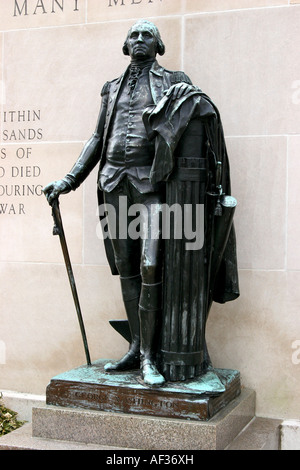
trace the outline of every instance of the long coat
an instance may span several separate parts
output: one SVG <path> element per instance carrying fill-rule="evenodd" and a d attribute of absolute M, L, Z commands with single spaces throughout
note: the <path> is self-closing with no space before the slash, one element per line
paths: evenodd
<path fill-rule="evenodd" d="M 98 122 L 98 128 L 96 131 L 100 136 L 103 131 L 103 139 L 100 160 L 99 171 L 101 170 L 105 162 L 105 157 L 110 126 L 111 121 L 114 115 L 114 111 L 118 96 L 125 77 L 126 77 L 127 71 L 118 78 L 105 84 L 102 91 L 102 107 Z M 164 97 L 164 91 L 168 90 L 172 84 L 182 82 L 191 83 L 190 79 L 182 72 L 173 72 L 166 69 L 159 65 L 157 61 L 155 61 L 150 69 L 149 76 L 150 89 L 154 105 L 156 105 Z"/>
<path fill-rule="evenodd" d="M 69 174 L 72 182 L 73 189 L 77 188 L 86 178 L 98 163 L 99 165 L 99 174 L 104 165 L 111 121 L 114 115 L 115 107 L 121 88 L 128 71 L 128 68 L 120 77 L 105 84 L 101 93 L 102 101 L 95 132 L 86 144 L 80 156 Z M 221 303 L 237 298 L 239 294 L 236 255 L 234 228 L 229 238 L 217 282 L 219 288 L 214 296 L 214 300 Z M 149 82 L 154 105 L 163 103 L 164 93 L 174 84 L 182 82 L 191 84 L 189 77 L 180 71 L 170 71 L 161 66 L 155 60 L 149 72 Z M 217 139 L 216 125 L 220 131 L 221 124 L 218 111 L 209 98 L 200 91 L 195 91 L 196 95 L 202 95 L 202 106 L 206 103 L 204 114 L 210 118 L 211 124 L 207 126 L 208 132 L 212 134 L 210 139 L 212 143 Z M 174 142 L 173 135 L 168 143 L 168 158 L 161 159 L 161 155 L 155 155 L 151 176 L 155 180 L 163 180 L 167 173 L 172 171 L 170 152 L 170 141 Z M 109 238 L 105 238 L 104 242 L 107 258 L 113 275 L 118 275 L 111 242 Z M 223 189 L 225 187 L 228 195 L 230 192 L 230 181 L 229 168 L 224 138 L 222 134 L 222 146 L 225 153 L 226 169 L 223 173 Z M 103 193 L 98 186 L 98 201 L 99 205 L 103 204 Z M 154 131 L 148 126 L 149 135 Z M 218 147 L 217 141 L 213 147 Z M 218 153 L 216 148 L 214 153 Z M 165 166 L 167 162 L 167 171 Z M 145 126 L 147 122 L 145 118 Z"/>
<path fill-rule="evenodd" d="M 82 183 L 98 163 L 99 165 L 98 180 L 99 182 L 99 175 L 105 163 L 105 158 L 111 121 L 114 115 L 116 103 L 124 80 L 127 75 L 129 68 L 118 78 L 106 83 L 103 87 L 101 94 L 102 98 L 101 106 L 95 131 L 84 147 L 77 161 L 67 176 L 68 180 L 72 182 L 72 186 L 74 190 Z M 178 71 L 170 71 L 159 65 L 155 60 L 149 72 L 149 77 L 150 89 L 154 105 L 158 104 L 164 95 L 164 91 L 168 90 L 173 84 L 184 82 L 191 84 L 189 77 L 184 72 Z M 119 274 L 115 266 L 114 255 L 110 240 L 107 237 L 104 241 L 107 258 L 113 275 Z M 98 202 L 100 206 L 103 202 L 103 194 L 98 185 Z"/>

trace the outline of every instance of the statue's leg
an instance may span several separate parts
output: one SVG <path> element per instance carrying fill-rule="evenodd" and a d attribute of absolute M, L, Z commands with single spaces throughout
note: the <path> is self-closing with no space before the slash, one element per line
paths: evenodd
<path fill-rule="evenodd" d="M 105 364 L 105 371 L 122 371 L 140 368 L 140 342 L 139 307 L 139 303 L 141 288 L 140 263 L 140 244 L 138 240 L 133 240 L 129 237 L 122 239 L 117 237 L 111 239 L 114 252 L 116 266 L 120 275 L 120 280 L 123 300 L 128 321 L 131 334 L 131 343 L 128 351 L 119 361 L 112 363 Z M 105 202 L 114 207 L 117 216 L 116 221 L 116 232 L 119 233 L 119 195 L 126 196 L 126 192 L 123 192 L 123 188 L 121 184 L 120 187 L 110 193 L 105 194 Z"/>
<path fill-rule="evenodd" d="M 123 299 L 125 308 L 131 334 L 131 343 L 128 352 L 118 361 L 114 363 L 107 363 L 104 370 L 111 371 L 122 371 L 140 368 L 140 325 L 138 312 L 141 288 L 141 275 L 130 277 L 120 277 Z"/>
<path fill-rule="evenodd" d="M 145 384 L 153 386 L 158 386 L 163 384 L 165 380 L 158 370 L 156 363 L 156 357 L 161 328 L 162 302 L 162 265 L 161 238 L 156 239 L 147 239 L 143 241 L 141 264 L 142 286 L 139 307 L 140 328 L 141 342 L 140 348 L 141 352 L 141 366 L 143 379 Z"/>

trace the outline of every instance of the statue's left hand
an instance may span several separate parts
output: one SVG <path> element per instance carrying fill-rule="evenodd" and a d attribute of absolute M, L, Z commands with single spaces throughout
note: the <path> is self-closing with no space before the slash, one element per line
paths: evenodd
<path fill-rule="evenodd" d="M 165 94 L 168 98 L 170 95 L 173 100 L 178 99 L 192 91 L 193 91 L 197 88 L 193 85 L 188 84 L 183 82 L 182 82 L 172 85 L 165 93 Z"/>

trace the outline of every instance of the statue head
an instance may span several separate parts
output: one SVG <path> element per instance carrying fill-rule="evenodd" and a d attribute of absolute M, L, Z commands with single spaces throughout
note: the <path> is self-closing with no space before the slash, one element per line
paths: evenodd
<path fill-rule="evenodd" d="M 158 28 L 151 22 L 143 19 L 138 21 L 132 26 L 128 32 L 127 37 L 124 43 L 123 48 L 123 53 L 132 57 L 132 56 L 136 54 L 134 42 L 138 41 L 138 37 L 140 37 L 140 41 L 142 41 L 142 37 L 146 38 L 148 35 L 152 37 L 152 41 L 149 41 L 148 48 L 148 53 L 155 57 L 157 53 L 162 56 L 165 52 L 165 46 L 161 38 Z"/>

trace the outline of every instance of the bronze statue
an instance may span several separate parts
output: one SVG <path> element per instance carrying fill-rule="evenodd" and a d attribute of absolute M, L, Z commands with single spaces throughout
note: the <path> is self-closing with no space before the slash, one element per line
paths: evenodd
<path fill-rule="evenodd" d="M 236 261 L 234 229 L 232 223 L 235 201 L 230 195 L 229 167 L 220 117 L 217 109 L 210 99 L 181 71 L 172 72 L 160 66 L 156 60 L 156 54 L 164 55 L 165 47 L 157 27 L 148 21 L 142 19 L 131 27 L 123 47 L 123 53 L 130 56 L 131 62 L 122 76 L 105 84 L 102 90 L 102 103 L 95 132 L 86 144 L 73 168 L 65 177 L 46 186 L 44 192 L 50 205 L 62 194 L 76 190 L 99 162 L 98 189 L 99 206 L 107 208 L 107 214 L 100 213 L 101 221 L 107 215 L 110 237 L 105 237 L 105 247 L 112 274 L 120 276 L 122 293 L 130 330 L 130 349 L 120 360 L 105 366 L 107 372 L 132 370 L 141 367 L 144 383 L 151 386 L 160 386 L 167 380 L 172 381 L 183 380 L 203 374 L 211 365 L 205 342 L 205 324 L 212 301 L 223 302 L 234 299 L 239 295 Z M 154 226 L 153 215 L 174 204 L 191 209 L 190 220 L 195 221 L 199 215 L 198 210 L 202 207 L 203 243 L 193 247 L 189 236 L 176 237 L 176 224 L 170 221 L 168 238 L 164 236 L 164 226 L 161 221 Z M 113 227 L 108 208 L 113 208 L 118 222 L 125 197 L 129 207 L 136 206 L 144 208 L 140 219 L 139 236 L 130 236 L 129 230 L 133 215 L 126 217 L 126 228 L 117 222 L 117 227 Z"/>

